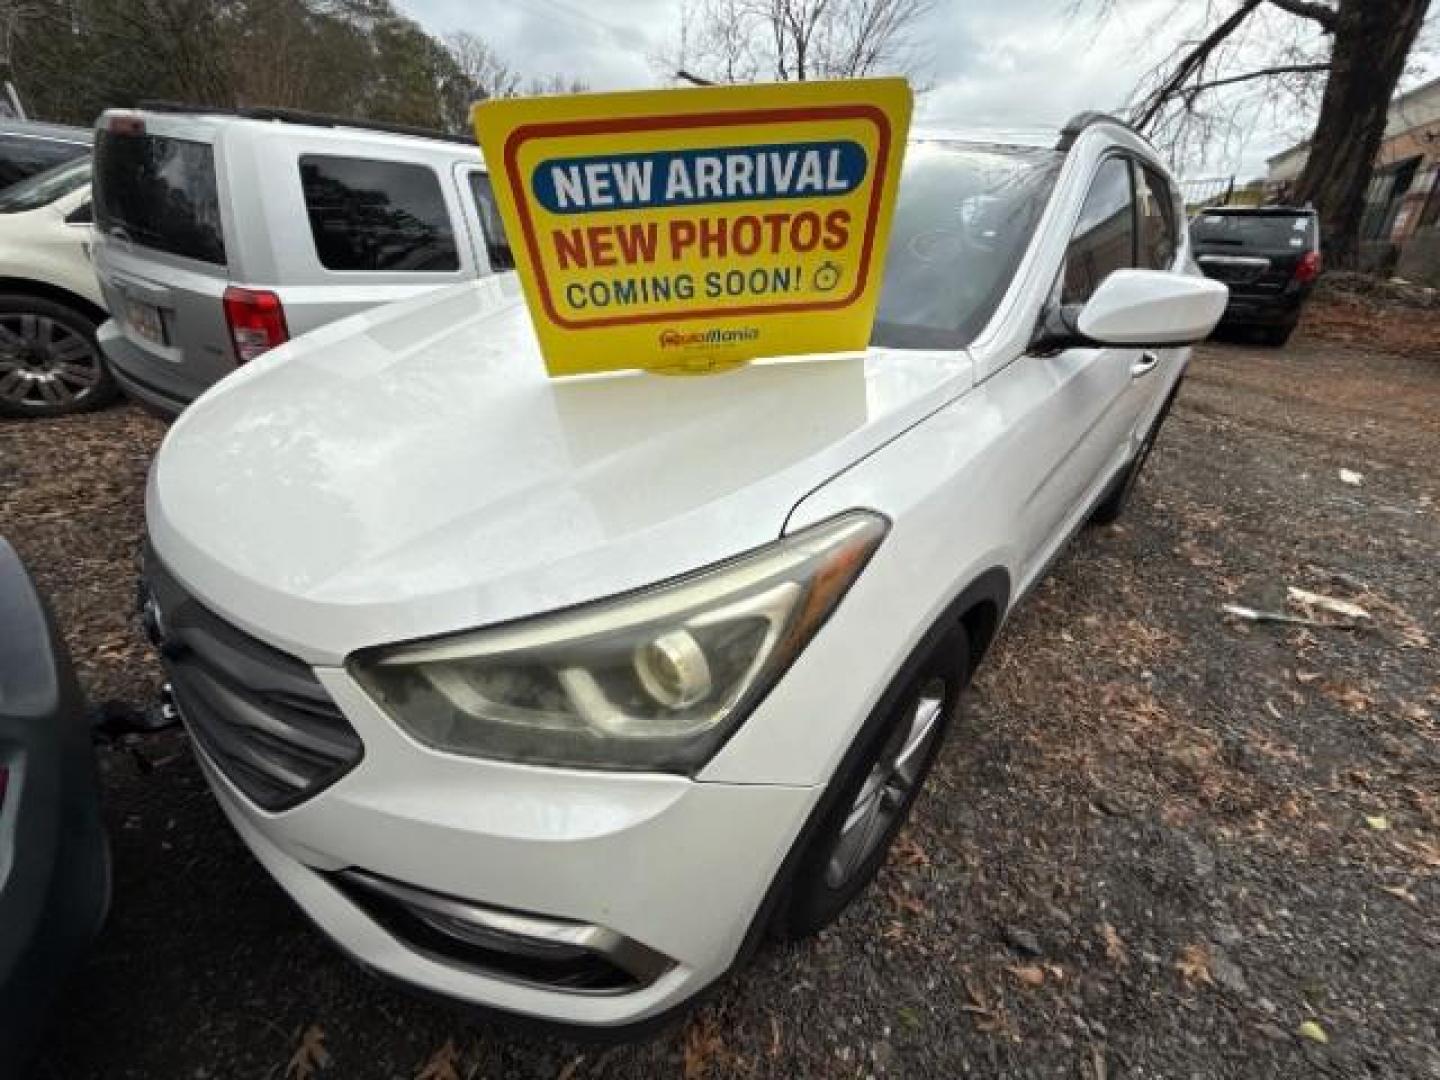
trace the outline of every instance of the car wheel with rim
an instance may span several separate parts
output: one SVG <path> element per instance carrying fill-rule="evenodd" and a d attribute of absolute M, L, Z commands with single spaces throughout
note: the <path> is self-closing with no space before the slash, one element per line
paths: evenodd
<path fill-rule="evenodd" d="M 799 862 L 786 899 L 775 921 L 774 930 L 781 938 L 796 939 L 813 934 L 832 922 L 874 878 L 921 790 L 947 732 L 969 672 L 969 643 L 963 627 L 958 627 L 942 640 L 899 693 L 861 752 L 854 757 L 832 783 L 834 800 Z"/>
<path fill-rule="evenodd" d="M 47 299 L 18 294 L 0 294 L 0 415 L 16 417 L 50 417 L 97 409 L 115 398 L 119 389 L 108 369 L 95 336 L 96 322 L 90 314 Z"/>

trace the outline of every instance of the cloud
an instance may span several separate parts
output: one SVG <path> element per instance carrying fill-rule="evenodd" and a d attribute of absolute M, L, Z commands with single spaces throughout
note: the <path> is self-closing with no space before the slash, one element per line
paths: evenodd
<path fill-rule="evenodd" d="M 916 106 L 919 123 L 958 130 L 1045 126 L 1056 129 L 1078 111 L 1119 109 L 1146 70 L 1176 47 L 1189 26 L 1175 0 L 1125 0 L 1105 22 L 1072 13 L 1071 0 L 1008 0 L 1003 4 L 963 4 L 955 0 L 937 0 L 915 38 L 925 42 L 932 55 L 927 89 Z M 402 9 L 435 34 L 464 28 L 481 36 L 526 76 L 558 75 L 582 80 L 597 90 L 649 88 L 661 82 L 652 60 L 678 33 L 680 0 L 397 0 Z M 1208 164 L 1209 173 L 1262 174 L 1266 157 L 1294 141 L 1273 123 L 1263 122 L 1226 159 Z"/>

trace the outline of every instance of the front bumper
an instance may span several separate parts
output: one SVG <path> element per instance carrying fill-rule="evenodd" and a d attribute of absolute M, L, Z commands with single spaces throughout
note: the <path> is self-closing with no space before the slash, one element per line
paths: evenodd
<path fill-rule="evenodd" d="M 255 855 L 315 923 L 356 960 L 387 975 L 467 1002 L 575 1026 L 625 1027 L 669 1011 L 702 990 L 733 966 L 770 886 L 821 791 L 813 787 L 700 783 L 682 777 L 535 768 L 461 758 L 420 747 L 397 729 L 341 669 L 321 669 L 316 674 L 366 743 L 364 760 L 335 784 L 285 813 L 267 814 L 245 798 L 201 751 L 201 765 L 227 816 Z M 355 873 L 542 923 L 582 926 L 604 932 L 645 954 L 652 973 L 629 989 L 573 989 L 460 959 L 394 932 L 350 885 Z"/>

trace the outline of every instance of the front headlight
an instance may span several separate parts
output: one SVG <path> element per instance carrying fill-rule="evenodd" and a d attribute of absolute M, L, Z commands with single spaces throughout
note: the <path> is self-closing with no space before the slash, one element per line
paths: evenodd
<path fill-rule="evenodd" d="M 432 642 L 360 652 L 351 659 L 350 671 L 398 725 L 424 744 L 460 754 L 538 764 L 692 773 L 701 766 L 763 697 L 824 622 L 874 552 L 888 525 L 878 514 L 855 511 L 819 524 L 747 555 L 684 578 L 629 595 Z"/>

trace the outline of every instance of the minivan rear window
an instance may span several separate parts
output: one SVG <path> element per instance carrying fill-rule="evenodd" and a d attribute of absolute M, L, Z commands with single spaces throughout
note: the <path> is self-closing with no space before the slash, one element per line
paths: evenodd
<path fill-rule="evenodd" d="M 322 266 L 332 271 L 453 272 L 460 268 L 453 227 L 436 172 L 420 164 L 336 156 L 302 155 L 299 164 L 303 193 L 316 251 Z"/>
<path fill-rule="evenodd" d="M 96 223 L 102 233 L 121 233 L 137 246 L 223 266 L 226 258 L 212 147 L 206 143 L 149 134 L 102 132 L 96 144 L 93 191 Z"/>
<path fill-rule="evenodd" d="M 1299 213 L 1233 213 L 1203 212 L 1192 222 L 1191 233 L 1193 241 L 1198 244 L 1214 244 L 1264 250 L 1308 250 L 1314 246 L 1314 215 Z"/>

